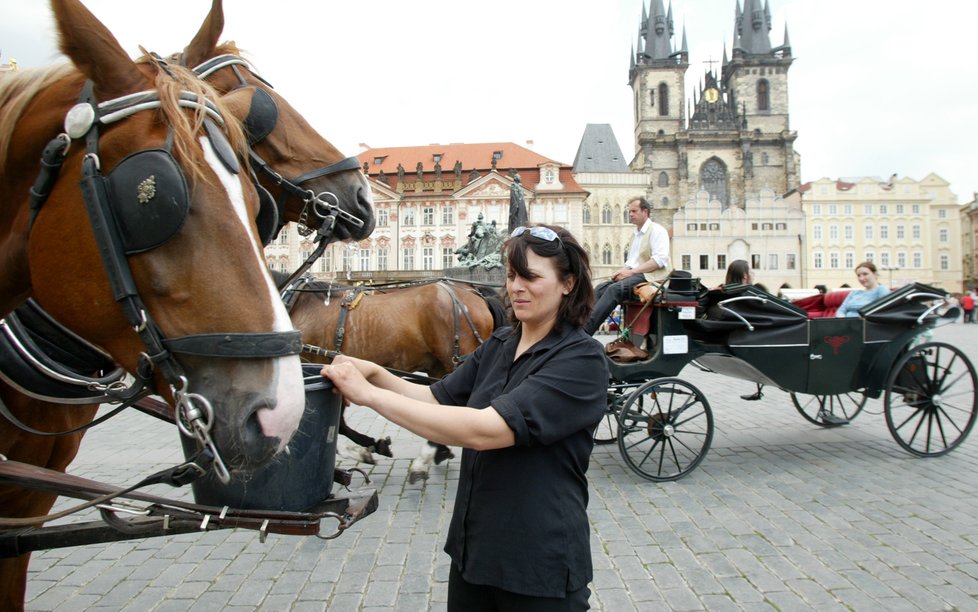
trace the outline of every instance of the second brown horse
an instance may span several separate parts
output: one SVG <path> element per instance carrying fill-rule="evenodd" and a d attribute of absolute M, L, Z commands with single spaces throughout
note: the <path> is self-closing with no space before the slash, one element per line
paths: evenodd
<path fill-rule="evenodd" d="M 372 361 L 403 374 L 422 372 L 433 378 L 440 378 L 454 369 L 464 356 L 474 351 L 503 320 L 503 308 L 495 288 L 446 279 L 439 279 L 405 286 L 377 287 L 346 287 L 319 281 L 301 281 L 283 293 L 294 326 L 301 331 L 304 345 L 303 360 L 325 363 L 337 352 Z M 391 457 L 390 438 L 376 440 L 352 430 L 341 417 L 340 433 L 357 445 L 346 449 L 346 453 L 365 463 L 375 463 L 373 452 Z M 447 447 L 430 443 L 424 445 L 409 469 L 409 482 L 426 479 L 430 465 L 454 456 Z M 286 278 L 275 273 L 278 283 Z"/>

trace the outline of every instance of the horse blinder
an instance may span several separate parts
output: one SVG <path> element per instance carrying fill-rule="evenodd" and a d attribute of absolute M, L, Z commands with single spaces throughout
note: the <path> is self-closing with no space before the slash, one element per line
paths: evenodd
<path fill-rule="evenodd" d="M 170 153 L 161 149 L 149 149 L 132 154 L 123 159 L 105 178 L 107 192 L 126 255 L 149 251 L 167 242 L 181 229 L 188 215 L 190 206 L 189 190 L 184 173 Z"/>

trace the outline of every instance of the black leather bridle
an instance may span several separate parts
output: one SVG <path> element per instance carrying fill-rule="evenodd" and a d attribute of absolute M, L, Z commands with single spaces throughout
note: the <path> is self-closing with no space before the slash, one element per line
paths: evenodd
<path fill-rule="evenodd" d="M 299 234 L 307 236 L 323 225 L 328 225 L 330 232 L 337 219 L 359 228 L 363 227 L 364 220 L 340 207 L 338 198 L 334 193 L 326 191 L 317 194 L 312 190 L 303 187 L 303 183 L 327 176 L 361 169 L 357 157 L 348 157 L 330 165 L 313 170 L 294 178 L 283 177 L 255 152 L 252 146 L 249 155 L 252 168 L 265 174 L 282 187 L 286 195 L 277 205 L 280 214 L 284 206 L 285 200 L 290 196 L 298 197 L 304 204 L 298 223 Z M 272 97 L 261 88 L 255 87 L 255 94 L 249 114 L 244 123 L 250 146 L 260 142 L 273 130 L 278 118 L 278 110 Z M 214 72 L 229 67 L 233 70 L 240 83 L 235 89 L 250 86 L 236 66 L 244 66 L 253 75 L 271 89 L 271 84 L 256 73 L 249 63 L 242 57 L 232 54 L 223 54 L 208 60 L 191 69 L 201 79 L 205 79 Z M 308 222 L 310 214 L 319 219 L 319 226 L 314 226 Z"/>

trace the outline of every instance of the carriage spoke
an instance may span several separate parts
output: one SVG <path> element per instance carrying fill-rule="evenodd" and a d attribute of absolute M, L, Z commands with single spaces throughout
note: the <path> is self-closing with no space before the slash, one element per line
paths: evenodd
<path fill-rule="evenodd" d="M 623 405 L 619 420 L 618 443 L 623 457 L 630 468 L 643 477 L 655 481 L 676 480 L 696 467 L 704 456 L 712 439 L 712 413 L 706 400 L 698 390 L 681 380 L 669 378 L 650 381 L 634 392 Z"/>
<path fill-rule="evenodd" d="M 936 456 L 945 454 L 964 441 L 974 425 L 978 411 L 978 377 L 969 359 L 955 346 L 942 343 L 928 343 L 911 348 L 894 366 L 887 382 L 884 410 L 888 427 L 895 440 L 907 451 L 920 456 Z"/>

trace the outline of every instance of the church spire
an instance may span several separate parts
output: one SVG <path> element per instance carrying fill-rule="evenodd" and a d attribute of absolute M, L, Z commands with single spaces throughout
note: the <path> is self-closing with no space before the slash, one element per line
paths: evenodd
<path fill-rule="evenodd" d="M 672 44 L 671 40 L 674 30 L 671 12 L 671 3 L 668 14 L 664 8 L 662 0 L 652 0 L 651 13 L 648 17 L 643 19 L 643 24 L 647 24 L 645 31 L 645 55 L 652 60 L 668 60 L 672 54 Z M 643 18 L 647 14 L 643 2 Z"/>
<path fill-rule="evenodd" d="M 771 27 L 771 18 L 769 6 L 766 0 L 762 8 L 760 0 L 745 0 L 743 11 L 741 12 L 738 0 L 737 5 L 737 14 L 735 26 L 737 33 L 734 44 L 735 48 L 739 48 L 745 53 L 755 55 L 767 54 L 771 52 L 770 33 Z"/>

